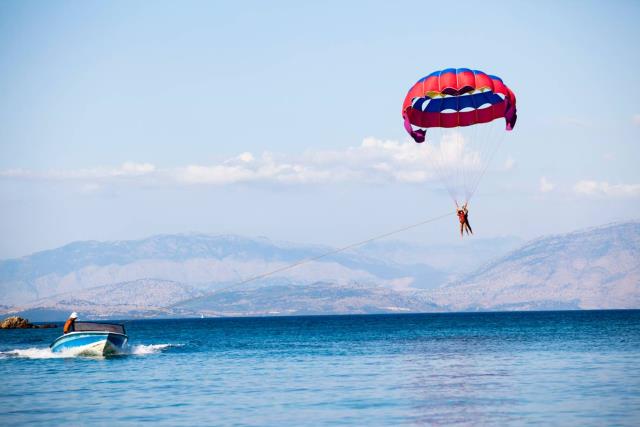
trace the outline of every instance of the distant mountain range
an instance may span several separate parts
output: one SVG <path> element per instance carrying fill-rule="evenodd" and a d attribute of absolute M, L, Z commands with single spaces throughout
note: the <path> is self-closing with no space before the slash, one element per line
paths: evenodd
<path fill-rule="evenodd" d="M 302 286 L 291 283 L 274 282 L 270 284 L 259 286 L 240 286 L 215 292 L 206 296 L 196 298 L 179 303 L 171 307 L 178 312 L 190 313 L 201 313 L 207 316 L 270 315 L 349 314 L 419 312 L 430 311 L 443 311 L 438 307 L 429 301 L 424 291 L 406 289 L 394 289 L 387 286 L 379 286 L 359 283 L 337 284 L 333 282 L 317 282 Z"/>
<path fill-rule="evenodd" d="M 175 304 L 174 300 L 157 301 L 160 295 L 177 295 L 176 286 L 186 293 L 211 292 L 281 268 L 303 259 L 313 258 L 331 251 L 330 247 L 273 242 L 265 238 L 254 239 L 231 235 L 182 234 L 178 235 L 160 235 L 141 240 L 108 242 L 75 242 L 63 247 L 12 260 L 0 261 L 0 304 L 25 308 L 86 306 L 91 301 L 91 313 L 109 315 L 124 312 L 100 297 L 112 287 L 120 292 L 129 285 L 133 296 L 138 289 L 152 301 L 149 305 L 155 308 Z M 425 263 L 400 263 L 369 255 L 364 251 L 329 256 L 254 282 L 252 285 L 268 284 L 275 280 L 281 283 L 293 283 L 299 286 L 322 282 L 329 282 L 346 287 L 353 283 L 388 287 L 392 289 L 412 286 L 425 288 L 436 287 L 446 280 L 446 273 Z"/>
<path fill-rule="evenodd" d="M 432 301 L 449 310 L 523 310 L 556 309 L 621 309 L 640 308 L 640 222 L 632 222 L 589 229 L 561 235 L 545 237 L 532 241 L 504 256 L 500 257 L 456 282 L 443 287 L 431 293 Z"/>
<path fill-rule="evenodd" d="M 231 235 L 184 234 L 154 236 L 143 240 L 108 242 L 76 242 L 63 247 L 0 263 L 0 313 L 28 313 L 33 321 L 64 317 L 71 310 L 80 311 L 85 317 L 102 318 L 310 314 L 445 311 L 611 308 L 640 308 L 640 223 L 632 222 L 605 226 L 557 236 L 544 237 L 520 246 L 517 239 L 466 239 L 458 244 L 439 247 L 400 242 L 376 242 L 346 253 L 329 256 L 274 275 L 240 285 L 242 281 L 330 251 L 330 247 L 274 242 L 262 237 L 254 239 Z"/>
<path fill-rule="evenodd" d="M 173 312 L 168 306 L 207 295 L 204 291 L 198 289 L 193 286 L 168 280 L 148 279 L 139 279 L 134 281 L 103 285 L 82 290 L 63 293 L 30 302 L 21 306 L 21 310 L 36 310 L 45 308 L 49 311 L 60 312 L 63 317 L 67 315 L 70 309 L 94 317 L 119 318 L 138 317 L 154 317 L 171 316 Z"/>

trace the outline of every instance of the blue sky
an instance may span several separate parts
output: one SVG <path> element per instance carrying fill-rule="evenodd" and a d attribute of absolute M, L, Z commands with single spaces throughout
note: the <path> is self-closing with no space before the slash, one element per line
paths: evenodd
<path fill-rule="evenodd" d="M 452 206 L 438 181 L 406 178 L 420 173 L 420 163 L 406 158 L 417 154 L 402 126 L 400 108 L 407 90 L 416 80 L 434 70 L 450 67 L 471 67 L 501 76 L 518 96 L 519 121 L 514 131 L 507 135 L 473 202 L 472 223 L 479 237 L 516 236 L 527 238 L 640 217 L 640 89 L 637 83 L 640 4 L 636 2 L 455 2 L 251 2 L 59 2 L 7 1 L 0 3 L 0 228 L 0 258 L 12 257 L 82 239 L 135 239 L 152 234 L 194 231 L 268 236 L 275 239 L 342 245 L 446 212 Z M 457 241 L 455 218 L 397 237 L 427 243 Z M 372 162 L 390 164 L 391 173 L 372 173 Z"/>

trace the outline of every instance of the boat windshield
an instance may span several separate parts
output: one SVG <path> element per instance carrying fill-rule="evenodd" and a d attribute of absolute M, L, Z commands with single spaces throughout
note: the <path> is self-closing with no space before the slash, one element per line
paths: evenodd
<path fill-rule="evenodd" d="M 74 332 L 85 331 L 93 331 L 112 332 L 116 333 L 125 334 L 124 325 L 120 324 L 115 324 L 92 322 L 80 322 L 76 321 L 74 325 Z"/>

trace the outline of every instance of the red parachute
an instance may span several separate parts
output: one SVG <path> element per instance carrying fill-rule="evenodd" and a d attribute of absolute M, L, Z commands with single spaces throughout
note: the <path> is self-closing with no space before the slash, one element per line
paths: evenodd
<path fill-rule="evenodd" d="M 450 68 L 432 73 L 421 79 L 409 90 L 402 107 L 402 114 L 405 121 L 405 128 L 417 143 L 425 140 L 426 128 L 438 127 L 447 128 L 459 127 L 490 122 L 498 118 L 504 117 L 506 121 L 506 130 L 512 130 L 517 119 L 515 94 L 507 87 L 499 77 L 486 74 L 482 71 L 463 68 L 457 69 Z M 413 126 L 423 129 L 414 130 Z"/>
<path fill-rule="evenodd" d="M 487 74 L 481 71 L 464 68 L 450 68 L 431 73 L 416 82 L 407 93 L 402 108 L 405 129 L 417 143 L 425 141 L 429 129 L 429 158 L 434 170 L 444 183 L 451 196 L 457 202 L 468 202 L 475 192 L 491 158 L 502 140 L 502 136 L 495 135 L 495 119 L 504 118 L 506 122 L 506 130 L 512 130 L 517 120 L 516 101 L 515 95 L 503 82 L 499 77 Z"/>

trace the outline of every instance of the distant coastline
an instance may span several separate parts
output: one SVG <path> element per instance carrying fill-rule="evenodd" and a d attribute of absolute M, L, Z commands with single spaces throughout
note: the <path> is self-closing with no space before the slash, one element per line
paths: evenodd
<path fill-rule="evenodd" d="M 446 267 L 455 264 L 457 247 L 439 249 L 393 242 L 383 243 L 306 264 L 282 274 L 238 286 L 240 279 L 285 266 L 326 251 L 323 247 L 275 243 L 263 238 L 253 239 L 236 236 L 186 235 L 164 235 L 138 241 L 120 242 L 79 242 L 24 258 L 0 262 L 1 316 L 18 315 L 38 321 L 63 320 L 73 310 L 91 319 L 227 317 L 345 314 L 580 310 L 585 309 L 640 309 L 640 222 L 627 222 L 545 237 L 514 247 L 513 242 L 474 242 L 460 247 L 468 251 L 464 257 L 475 259 L 475 252 L 485 254 L 475 261 L 484 261 L 466 273 Z"/>

